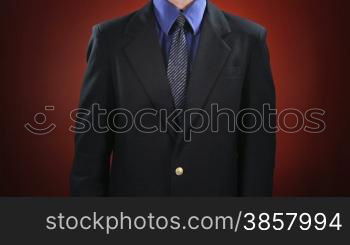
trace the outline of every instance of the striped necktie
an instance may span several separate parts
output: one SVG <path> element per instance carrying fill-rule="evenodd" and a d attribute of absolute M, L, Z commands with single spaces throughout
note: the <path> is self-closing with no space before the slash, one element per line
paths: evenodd
<path fill-rule="evenodd" d="M 176 109 L 184 109 L 185 105 L 186 86 L 188 73 L 189 57 L 184 27 L 186 20 L 183 14 L 180 14 L 174 23 L 170 49 L 168 63 L 167 71 L 167 75 L 169 82 Z"/>

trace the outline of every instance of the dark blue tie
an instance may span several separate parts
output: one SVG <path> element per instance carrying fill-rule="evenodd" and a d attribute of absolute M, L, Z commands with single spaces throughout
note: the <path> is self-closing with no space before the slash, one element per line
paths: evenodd
<path fill-rule="evenodd" d="M 186 86 L 188 73 L 188 68 L 189 58 L 186 39 L 184 26 L 186 22 L 186 20 L 183 14 L 180 14 L 174 23 L 172 36 L 167 69 L 167 74 L 173 98 L 176 109 L 184 109 L 185 105 L 186 90 Z"/>

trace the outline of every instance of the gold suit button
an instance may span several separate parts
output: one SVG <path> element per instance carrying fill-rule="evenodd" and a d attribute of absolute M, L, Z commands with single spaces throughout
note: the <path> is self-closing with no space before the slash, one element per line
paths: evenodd
<path fill-rule="evenodd" d="M 184 171 L 182 167 L 177 167 L 179 168 L 176 168 L 175 172 L 177 176 L 179 176 L 183 175 Z"/>

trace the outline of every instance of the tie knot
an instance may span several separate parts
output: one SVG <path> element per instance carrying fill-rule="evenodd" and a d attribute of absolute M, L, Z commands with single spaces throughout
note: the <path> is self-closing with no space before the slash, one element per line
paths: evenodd
<path fill-rule="evenodd" d="M 181 13 L 177 18 L 176 20 L 176 24 L 179 28 L 183 28 L 186 22 L 186 20 L 185 16 Z"/>

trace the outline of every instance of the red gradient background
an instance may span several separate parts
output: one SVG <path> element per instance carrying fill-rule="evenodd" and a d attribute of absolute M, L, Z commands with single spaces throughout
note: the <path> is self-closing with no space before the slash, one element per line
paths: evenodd
<path fill-rule="evenodd" d="M 1 27 L 1 136 L 0 177 L 0 196 L 68 196 L 68 179 L 73 156 L 73 136 L 68 130 L 70 125 L 69 112 L 78 106 L 78 98 L 85 65 L 86 48 L 92 25 L 107 19 L 124 15 L 144 5 L 147 0 L 87 0 L 81 1 L 24 0 L 2 2 Z M 323 134 L 298 133 L 294 134 L 278 133 L 277 162 L 274 192 L 274 196 L 350 196 L 350 131 L 347 127 L 349 123 L 349 44 L 348 1 L 334 0 L 212 0 L 216 5 L 232 13 L 249 18 L 264 25 L 269 31 L 269 42 L 273 71 L 277 90 L 278 110 L 293 106 L 303 111 L 313 107 L 321 108 L 327 111 L 326 117 L 327 129 Z M 43 112 L 45 105 L 55 105 L 55 111 L 47 112 L 48 120 L 57 124 L 56 131 L 46 136 L 35 136 L 26 131 L 23 126 L 27 121 L 33 124 L 33 116 L 38 112 Z"/>

